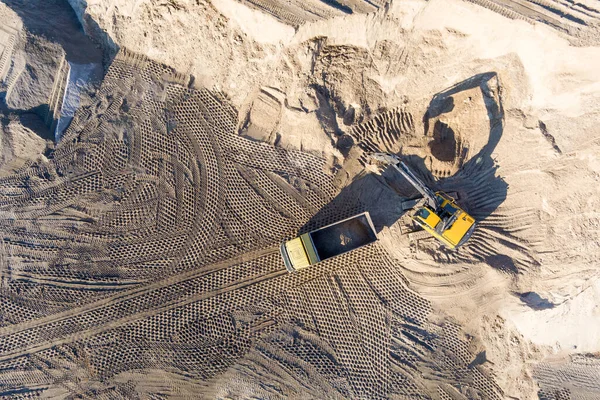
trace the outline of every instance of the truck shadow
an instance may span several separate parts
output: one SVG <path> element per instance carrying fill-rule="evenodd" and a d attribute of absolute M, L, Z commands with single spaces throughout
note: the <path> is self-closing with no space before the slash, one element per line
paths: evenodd
<path fill-rule="evenodd" d="M 482 92 L 489 121 L 489 133 L 487 142 L 476 155 L 471 158 L 452 176 L 439 179 L 435 178 L 426 166 L 424 158 L 416 156 L 403 156 L 402 158 L 427 185 L 435 191 L 453 192 L 458 195 L 458 203 L 478 221 L 484 220 L 498 208 L 506 199 L 508 186 L 504 180 L 496 174 L 498 167 L 492 155 L 503 134 L 504 126 L 504 112 L 502 103 L 500 82 L 495 71 L 476 75 L 461 82 L 440 93 L 434 95 L 423 118 L 426 134 L 432 120 L 454 109 L 454 95 L 464 91 L 479 87 Z M 300 233 L 307 232 L 365 211 L 369 211 L 377 232 L 392 225 L 406 212 L 402 207 L 402 201 L 420 196 L 418 192 L 392 167 L 386 169 L 379 175 L 365 171 L 358 175 L 329 203 L 320 210 L 300 229 Z"/>
<path fill-rule="evenodd" d="M 363 212 L 368 211 L 378 233 L 383 227 L 392 225 L 406 212 L 402 210 L 402 201 L 406 198 L 397 192 L 376 175 L 368 173 L 356 178 L 348 185 L 344 187 L 334 199 L 323 207 L 300 229 L 299 234 L 311 231 Z M 384 171 L 385 176 L 393 171 Z"/>

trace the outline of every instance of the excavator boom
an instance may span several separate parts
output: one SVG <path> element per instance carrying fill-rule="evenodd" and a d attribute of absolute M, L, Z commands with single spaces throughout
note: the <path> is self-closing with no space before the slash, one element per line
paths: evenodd
<path fill-rule="evenodd" d="M 435 210 L 439 209 L 439 205 L 436 197 L 433 191 L 432 191 L 410 170 L 405 163 L 398 159 L 398 157 L 394 155 L 383 153 L 374 153 L 369 157 L 381 163 L 390 164 L 402 175 L 410 182 L 412 186 L 418 190 L 424 198 L 429 206 Z"/>

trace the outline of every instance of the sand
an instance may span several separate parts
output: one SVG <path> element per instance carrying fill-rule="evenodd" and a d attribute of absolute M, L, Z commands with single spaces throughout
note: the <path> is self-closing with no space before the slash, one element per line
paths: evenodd
<path fill-rule="evenodd" d="M 410 0 L 394 1 L 145 0 L 48 0 L 31 7 L 23 0 L 0 1 L 0 123 L 2 127 L 0 169 L 0 396 L 119 398 L 274 398 L 588 399 L 600 397 L 599 172 L 600 56 L 597 1 Z M 401 204 L 417 194 L 395 171 L 367 164 L 369 151 L 397 153 L 434 189 L 451 193 L 480 222 L 471 240 L 457 251 L 449 251 L 415 228 Z M 294 274 L 287 273 L 277 249 L 282 240 L 368 210 L 378 231 L 378 242 Z M 103 65 L 105 76 L 99 85 L 82 77 L 69 89 L 69 66 Z M 54 134 L 61 115 L 71 116 L 75 116 L 57 143 Z"/>

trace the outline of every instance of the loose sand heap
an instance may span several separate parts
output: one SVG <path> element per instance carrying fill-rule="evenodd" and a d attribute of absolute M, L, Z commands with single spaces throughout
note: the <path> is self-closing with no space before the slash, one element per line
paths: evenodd
<path fill-rule="evenodd" d="M 371 1 L 173 0 L 1 0 L 0 5 L 0 374 L 0 396 L 15 398 L 324 398 L 515 399 L 600 399 L 600 131 L 596 125 L 600 114 L 600 1 L 416 0 Z M 415 228 L 401 204 L 417 194 L 393 169 L 382 170 L 368 163 L 367 154 L 376 150 L 398 154 L 434 189 L 451 193 L 480 223 L 467 245 L 451 252 Z M 278 245 L 284 240 L 363 211 L 371 213 L 380 241 L 292 275 L 285 272 Z M 104 62 L 103 82 L 69 90 L 71 68 Z M 54 137 L 65 100 L 80 107 L 57 144 Z"/>

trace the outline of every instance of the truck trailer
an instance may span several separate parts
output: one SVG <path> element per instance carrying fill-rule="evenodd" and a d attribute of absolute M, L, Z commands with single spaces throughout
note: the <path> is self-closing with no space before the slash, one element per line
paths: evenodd
<path fill-rule="evenodd" d="M 324 227 L 301 235 L 281 244 L 280 250 L 286 267 L 289 272 L 294 272 L 318 263 L 322 261 L 359 248 L 376 241 L 377 237 L 372 221 L 367 211 Z"/>

